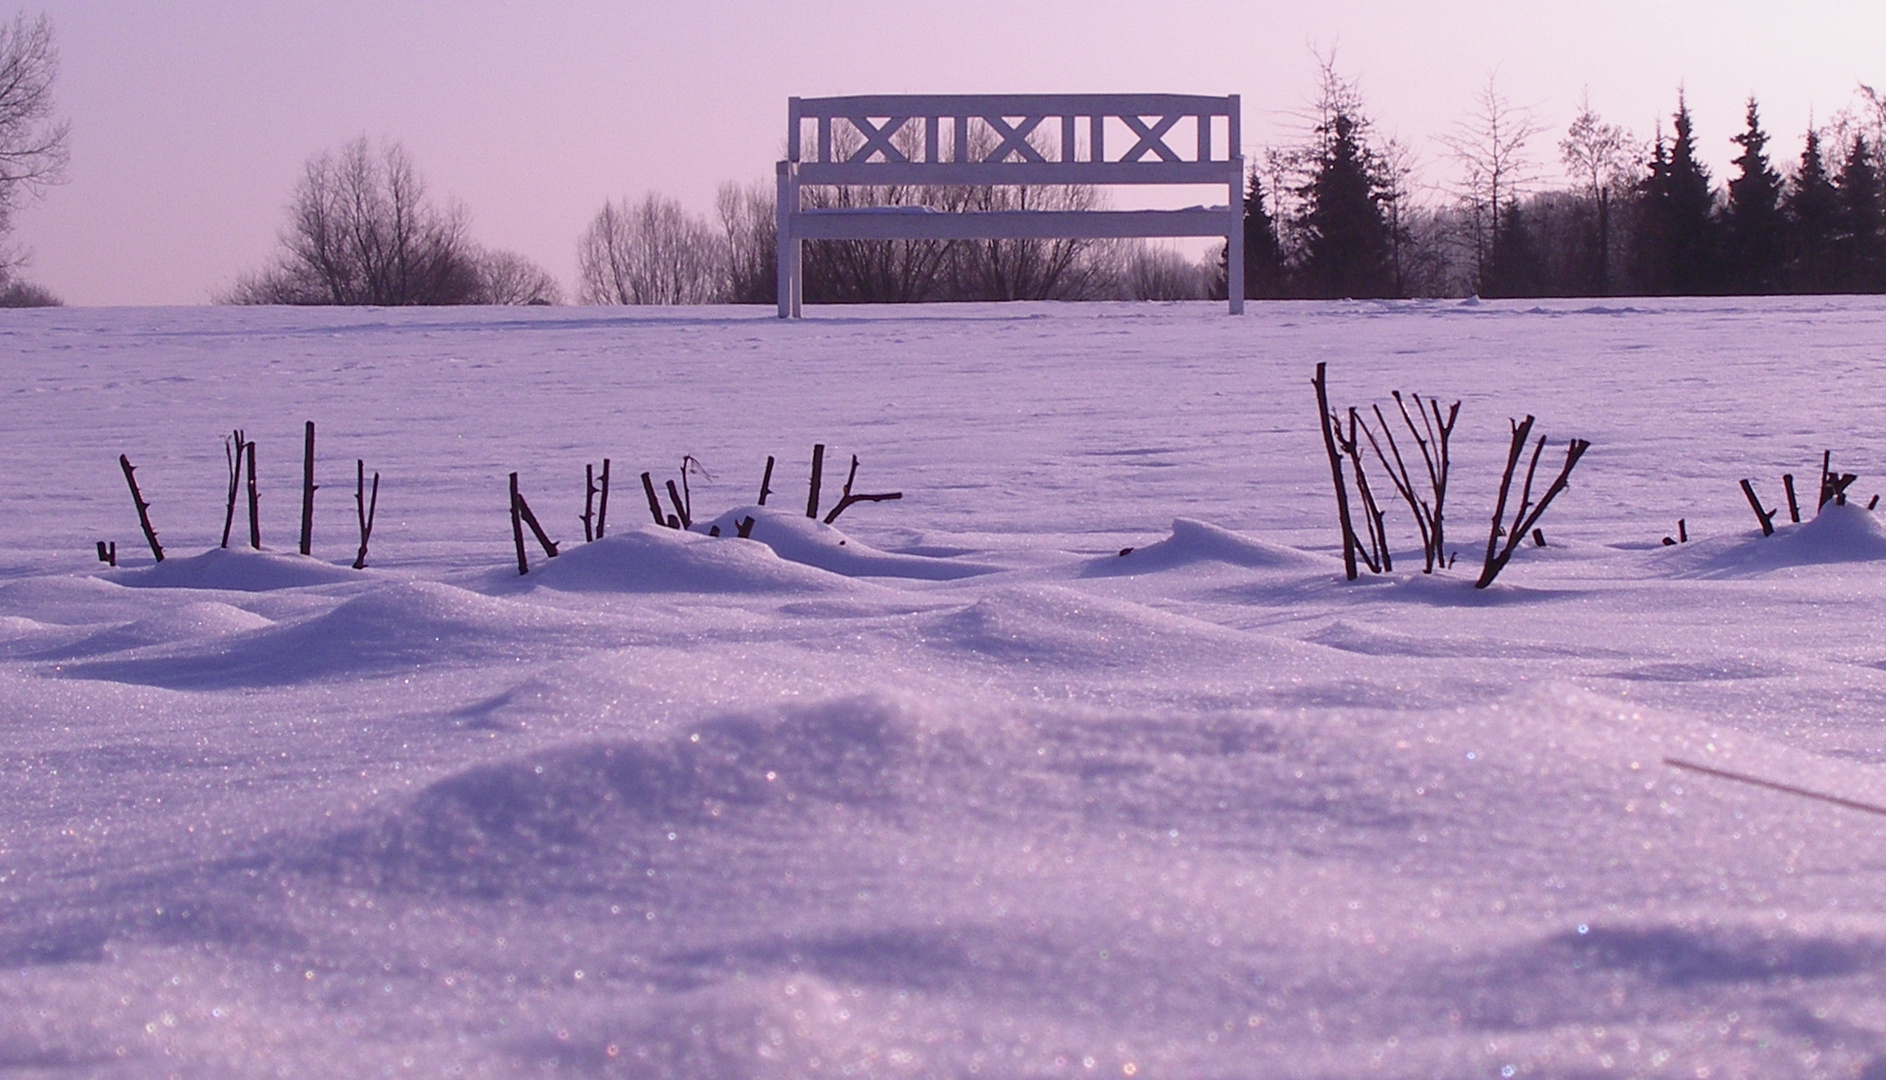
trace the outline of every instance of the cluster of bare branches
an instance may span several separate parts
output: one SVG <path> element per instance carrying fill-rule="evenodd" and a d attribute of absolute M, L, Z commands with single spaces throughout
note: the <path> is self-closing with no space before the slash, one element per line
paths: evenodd
<path fill-rule="evenodd" d="M 1329 404 L 1326 364 L 1318 363 L 1312 382 L 1337 505 L 1347 579 L 1357 579 L 1360 564 L 1376 574 L 1393 570 L 1393 558 L 1384 513 L 1369 481 L 1368 450 L 1373 452 L 1374 463 L 1408 507 L 1423 547 L 1424 574 L 1453 565 L 1453 556 L 1445 552 L 1446 501 L 1451 463 L 1450 441 L 1459 416 L 1459 400 L 1444 409 L 1438 399 L 1394 391 L 1392 396 L 1412 451 L 1405 454 L 1394 425 L 1380 405 L 1372 405 L 1373 426 L 1360 409 L 1333 410 Z M 1584 439 L 1571 439 L 1562 469 L 1535 501 L 1533 495 L 1537 469 L 1547 441 L 1542 435 L 1532 452 L 1518 501 L 1509 520 L 1507 513 L 1517 467 L 1535 422 L 1531 415 L 1513 423 L 1513 441 L 1502 480 L 1485 559 L 1476 587 L 1488 587 L 1511 558 L 1521 538 L 1530 533 L 1542 547 L 1545 540 L 1537 524 L 1552 501 L 1567 488 L 1571 472 L 1590 444 Z M 1350 493 L 1353 486 L 1364 529 L 1358 534 Z M 1418 453 L 1420 469 L 1410 464 Z"/>
<path fill-rule="evenodd" d="M 695 521 L 691 495 L 690 476 L 713 481 L 713 474 L 692 454 L 683 456 L 676 478 L 657 484 L 653 471 L 643 471 L 639 478 L 654 525 L 680 531 L 693 530 Z M 549 559 L 560 555 L 560 544 L 552 540 L 519 490 L 517 472 L 508 476 L 511 527 L 519 574 L 526 575 L 530 569 L 525 536 L 527 528 Z M 612 460 L 604 457 L 599 471 L 594 464 L 585 464 L 585 502 L 581 519 L 586 543 L 605 537 Z M 823 524 L 830 525 L 849 508 L 859 503 L 901 500 L 902 492 L 866 493 L 853 491 L 860 463 L 854 454 L 838 501 L 824 514 Z M 806 517 L 819 520 L 826 444 L 813 446 L 808 484 Z M 762 508 L 776 491 L 771 486 L 776 463 L 774 456 L 767 457 L 756 502 Z M 750 514 L 735 522 L 737 538 L 750 538 L 756 519 Z M 719 525 L 709 525 L 708 536 L 722 536 Z"/>
<path fill-rule="evenodd" d="M 227 469 L 226 513 L 219 546 L 227 550 L 236 519 L 237 508 L 245 487 L 250 548 L 262 550 L 260 530 L 260 495 L 256 466 L 256 442 L 247 439 L 243 429 L 235 429 L 224 440 Z M 300 526 L 298 551 L 304 557 L 312 553 L 315 482 L 315 423 L 311 420 L 304 423 L 304 453 Z M 356 503 L 360 537 L 352 567 L 364 569 L 377 505 L 380 474 L 373 473 L 369 494 L 364 459 L 357 459 Z M 134 502 L 141 529 L 157 563 L 166 558 L 149 516 L 150 505 L 144 498 L 128 456 L 120 455 L 119 462 Z M 116 566 L 116 542 L 98 541 L 99 560 Z"/>
<path fill-rule="evenodd" d="M 1858 478 L 1857 474 L 1838 472 L 1832 468 L 1830 451 L 1824 451 L 1820 469 L 1816 514 L 1830 502 L 1846 506 L 1848 490 Z M 1769 509 L 1764 506 L 1749 479 L 1745 478 L 1740 481 L 1740 486 L 1758 521 L 1764 536 L 1774 535 L 1774 519 L 1779 513 L 1780 508 Z M 1785 498 L 1791 522 L 1798 524 L 1802 519 L 1793 473 L 1785 473 L 1782 477 Z M 1876 495 L 1868 502 L 1868 509 L 1876 509 L 1880 497 Z"/>
<path fill-rule="evenodd" d="M 1365 441 L 1398 495 L 1408 504 L 1422 542 L 1425 574 L 1445 565 L 1445 504 L 1451 460 L 1449 444 L 1461 404 L 1457 400 L 1443 413 L 1439 400 L 1393 391 L 1394 401 L 1423 467 L 1420 475 L 1411 470 L 1393 428 L 1379 404 L 1371 407 L 1377 423 L 1372 428 L 1356 407 L 1346 409 L 1346 416 L 1331 409 L 1328 401 L 1326 364 L 1318 363 L 1313 381 L 1338 503 L 1339 519 L 1343 533 L 1345 570 L 1349 580 L 1356 578 L 1358 558 L 1375 574 L 1393 570 L 1392 555 L 1385 527 L 1385 513 L 1376 502 L 1369 483 L 1362 446 Z M 1346 459 L 1361 506 L 1367 541 L 1356 535 L 1342 466 Z"/>
<path fill-rule="evenodd" d="M 1532 499 L 1536 471 L 1547 441 L 1545 436 L 1540 436 L 1531 455 L 1519 500 L 1509 522 L 1506 512 L 1517 463 L 1524 452 L 1535 418 L 1529 414 L 1521 421 L 1512 421 L 1512 444 L 1502 479 L 1482 570 L 1475 588 L 1488 588 L 1507 563 L 1523 537 L 1530 534 L 1541 547 L 1544 543 L 1543 534 L 1538 529 L 1538 522 L 1554 498 L 1567 488 L 1570 474 L 1591 443 L 1575 437 L 1569 441 L 1562 469 L 1535 503 Z"/>

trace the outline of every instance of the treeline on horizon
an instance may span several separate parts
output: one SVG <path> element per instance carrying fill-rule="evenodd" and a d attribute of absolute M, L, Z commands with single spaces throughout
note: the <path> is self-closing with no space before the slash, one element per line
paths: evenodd
<path fill-rule="evenodd" d="M 1644 141 L 1584 106 L 1554 147 L 1571 186 L 1542 186 L 1532 148 L 1544 131 L 1487 82 L 1469 117 L 1440 139 L 1458 175 L 1439 197 L 1416 190 L 1414 153 L 1375 129 L 1356 86 L 1323 60 L 1320 92 L 1299 143 L 1265 150 L 1250 171 L 1244 206 L 1245 288 L 1248 298 L 1522 297 L 1886 292 L 1886 98 L 1862 84 L 1852 107 L 1802 134 L 1798 154 L 1779 150 L 1750 98 L 1729 176 L 1719 184 L 1700 161 L 1690 112 L 1680 90 L 1669 128 Z M 311 159 L 293 197 L 279 257 L 217 298 L 228 303 L 351 304 L 562 303 L 556 278 L 522 256 L 473 244 L 465 212 L 432 204 L 413 162 L 396 143 L 373 148 L 363 139 Z M 1226 278 L 1223 246 L 1200 261 L 1142 241 L 1067 240 L 809 241 L 804 254 L 805 298 L 811 303 L 1223 298 Z M 578 241 L 578 302 L 586 304 L 770 304 L 776 297 L 775 215 L 770 184 L 725 184 L 711 220 L 656 194 L 605 203 Z M 1105 195 L 1091 186 L 806 188 L 809 206 L 915 205 L 948 212 L 1102 208 Z"/>

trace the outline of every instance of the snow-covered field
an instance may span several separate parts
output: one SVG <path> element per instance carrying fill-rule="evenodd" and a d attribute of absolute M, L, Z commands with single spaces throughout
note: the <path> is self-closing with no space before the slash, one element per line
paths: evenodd
<path fill-rule="evenodd" d="M 61 310 L 7 313 L 0 330 L 0 1074 L 25 1076 L 1220 1077 L 1886 1077 L 1886 817 L 1670 765 L 1667 758 L 1886 806 L 1886 530 L 1861 506 L 1886 485 L 1886 301 L 1792 300 L 1257 305 L 1241 320 L 1202 304 L 823 310 L 792 326 L 756 309 L 491 311 Z M 1424 578 L 1408 514 L 1390 506 L 1398 572 L 1345 583 L 1309 376 L 1325 360 L 1337 404 L 1385 403 L 1396 388 L 1463 400 L 1448 507 L 1456 568 Z M 1472 590 L 1512 418 L 1531 413 L 1546 435 L 1594 442 L 1565 493 L 1492 590 Z M 684 453 L 708 467 L 689 481 L 702 523 L 754 503 L 766 455 L 780 459 L 751 542 L 653 529 L 637 476 L 674 477 Z M 1856 504 L 1763 540 L 1736 482 L 1748 476 L 1771 507 L 1789 470 L 1811 495 L 1823 448 L 1859 478 Z M 224 434 L 238 426 L 258 442 L 264 552 L 223 551 Z M 854 506 L 828 531 L 802 517 L 812 443 L 827 443 L 826 506 L 858 454 L 860 491 L 903 490 L 903 501 Z M 505 496 L 511 470 L 564 554 L 517 576 Z M 315 559 L 294 556 L 303 419 L 320 428 Z M 354 458 L 384 476 L 368 571 L 354 572 Z M 582 543 L 583 464 L 613 462 L 608 538 Z M 153 568 L 116 461 L 129 454 L 171 558 Z M 95 541 L 116 540 L 121 568 L 95 562 Z"/>

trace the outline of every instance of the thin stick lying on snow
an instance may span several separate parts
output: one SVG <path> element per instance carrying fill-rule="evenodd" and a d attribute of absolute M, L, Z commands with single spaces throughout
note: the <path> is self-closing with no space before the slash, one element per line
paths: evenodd
<path fill-rule="evenodd" d="M 1670 767 L 1712 776 L 1766 789 L 1812 799 L 1855 810 L 1886 816 L 1886 807 L 1814 791 L 1744 774 L 1665 757 L 1662 762 Z"/>

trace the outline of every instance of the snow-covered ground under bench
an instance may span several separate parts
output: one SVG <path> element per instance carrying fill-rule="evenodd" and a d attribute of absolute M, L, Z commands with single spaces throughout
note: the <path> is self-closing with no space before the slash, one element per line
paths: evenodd
<path fill-rule="evenodd" d="M 1886 532 L 1864 503 L 1886 487 L 1886 301 L 1792 300 L 1258 305 L 1238 320 L 1207 304 L 824 309 L 791 326 L 758 309 L 489 311 L 49 310 L 0 317 L 0 1072 L 20 1076 L 1217 1077 L 1886 1077 L 1886 819 L 1862 804 L 1886 805 Z M 1408 513 L 1388 505 L 1397 571 L 1345 583 L 1309 375 L 1325 360 L 1336 405 L 1386 403 L 1395 388 L 1462 400 L 1447 518 L 1456 567 L 1424 577 Z M 1532 413 L 1550 438 L 1593 441 L 1571 484 L 1491 590 L 1472 589 L 1514 418 Z M 1854 502 L 1762 539 L 1737 481 L 1776 506 L 1788 471 L 1810 498 L 1824 448 L 1857 481 Z M 263 551 L 222 550 L 225 432 L 238 426 L 257 441 Z M 654 528 L 637 477 L 675 478 L 684 453 L 699 524 L 754 521 L 751 540 Z M 858 490 L 905 497 L 850 507 L 831 529 L 803 517 L 809 450 L 826 443 L 825 506 L 858 455 Z M 510 471 L 563 553 L 518 576 L 505 491 Z M 295 556 L 303 420 L 320 439 L 314 557 Z M 368 570 L 354 572 L 354 459 L 383 475 Z M 582 543 L 583 464 L 612 459 L 608 536 Z M 170 558 L 153 566 L 117 464 L 129 455 Z M 754 507 L 765 457 L 778 457 L 768 508 Z M 117 542 L 118 569 L 94 560 L 97 540 Z"/>

